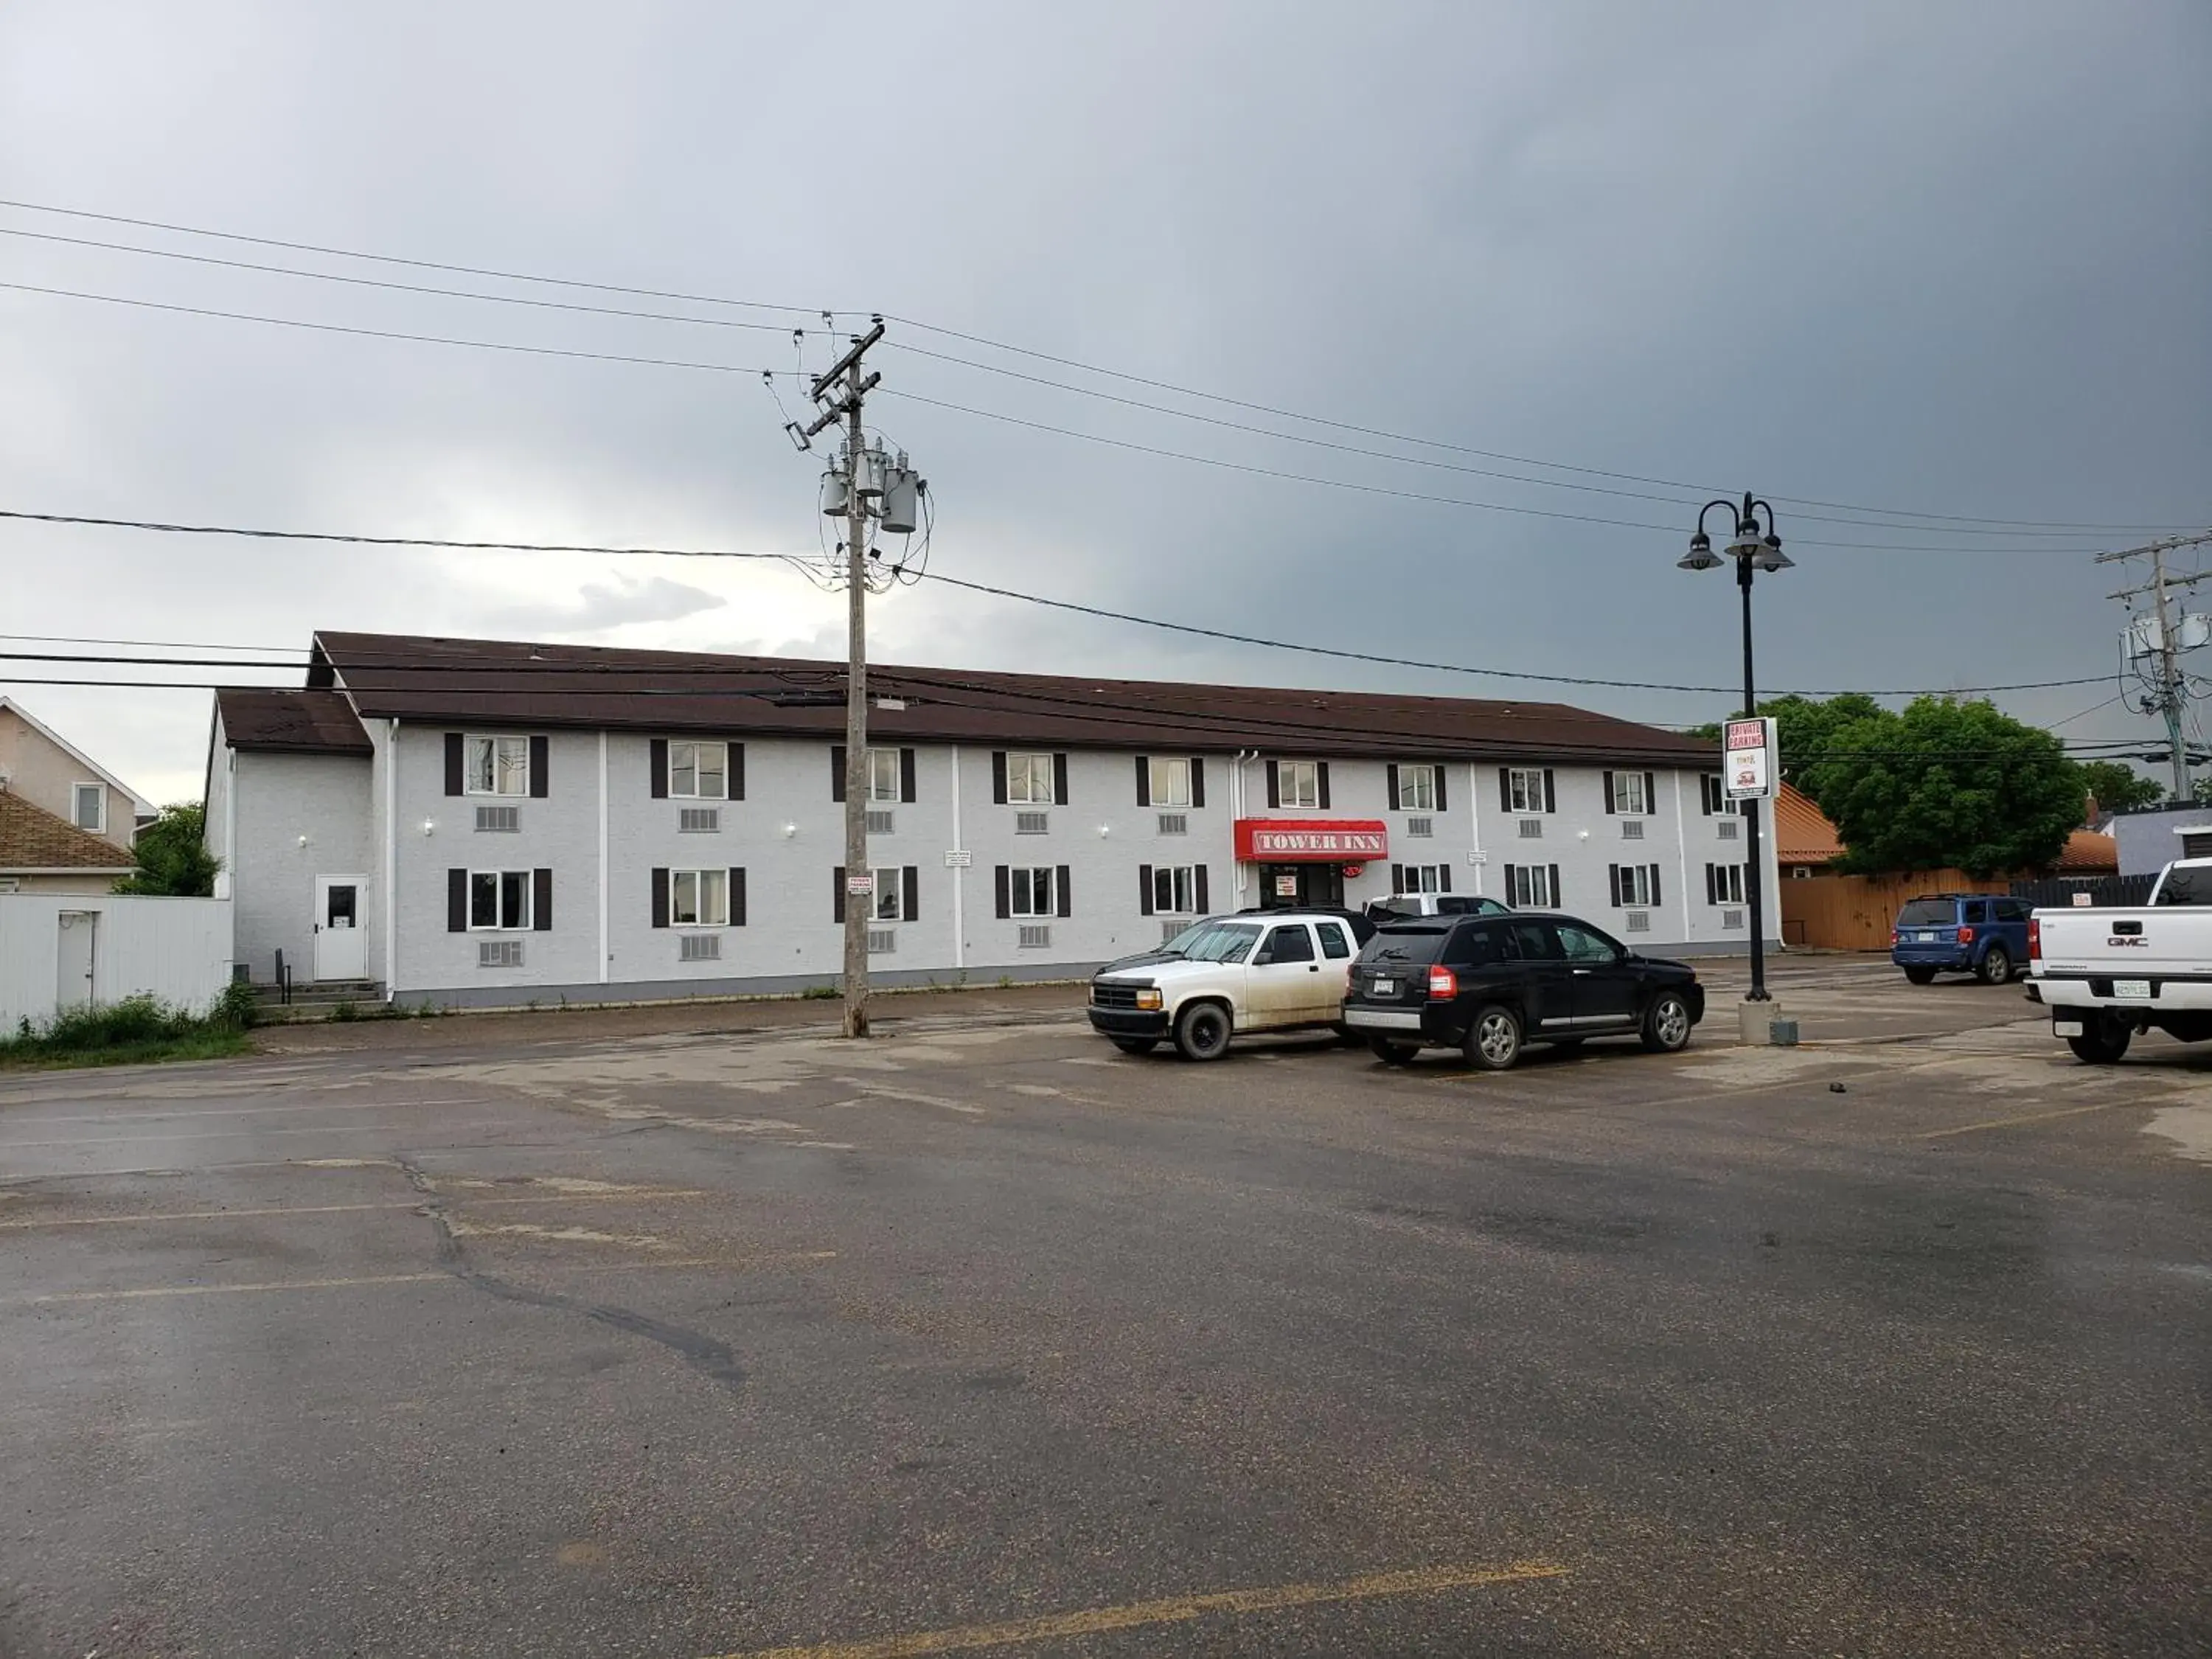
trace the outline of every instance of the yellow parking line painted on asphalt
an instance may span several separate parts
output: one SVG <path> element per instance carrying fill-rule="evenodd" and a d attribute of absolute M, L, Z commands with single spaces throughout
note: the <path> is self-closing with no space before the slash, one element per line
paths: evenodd
<path fill-rule="evenodd" d="M 1925 1133 L 1922 1139 L 1945 1138 L 1984 1131 L 2036 1123 L 2111 1109 L 2131 1103 L 2113 1101 L 2073 1108 L 1987 1121 Z"/>
<path fill-rule="evenodd" d="M 32 1306 L 217 1294 L 320 1291 L 440 1282 L 459 1284 L 465 1282 L 450 1273 L 426 1273 L 266 1282 L 138 1287 L 51 1294 L 23 1298 L 0 1305 Z M 835 1250 L 775 1253 L 750 1257 L 694 1257 L 641 1261 L 562 1264 L 564 1271 L 584 1273 L 654 1271 L 701 1267 L 742 1269 L 786 1263 L 807 1263 L 836 1259 Z"/>
<path fill-rule="evenodd" d="M 1532 1560 L 1497 1565 L 1448 1566 L 1374 1574 L 1340 1582 L 1255 1588 L 1179 1596 L 1010 1621 L 825 1644 L 790 1646 L 726 1654 L 717 1659 L 898 1659 L 1049 1641 L 1192 1620 L 1211 1613 L 1253 1613 L 1297 1607 L 1416 1595 L 1564 1577 L 1569 1569 L 1549 1561 Z"/>

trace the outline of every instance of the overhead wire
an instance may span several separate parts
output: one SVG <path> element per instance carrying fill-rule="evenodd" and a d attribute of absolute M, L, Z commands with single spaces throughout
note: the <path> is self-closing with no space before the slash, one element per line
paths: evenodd
<path fill-rule="evenodd" d="M 1346 422 L 1103 367 L 893 313 L 882 313 L 887 320 L 935 335 L 1172 394 L 1357 435 L 1520 465 L 1698 493 L 1727 494 L 1684 481 L 1541 459 Z M 11 198 L 0 198 L 0 207 L 329 257 L 589 291 L 695 304 L 807 315 L 861 315 L 856 312 L 823 313 L 817 308 L 592 281 L 493 267 L 417 258 Z M 1937 525 L 1978 526 L 2038 533 L 2154 532 L 2193 526 L 2014 519 L 1892 508 L 1775 494 L 1773 499 L 1788 504 Z M 162 257 L 172 251 L 95 244 Z M 1868 525 L 1871 528 L 1911 529 L 1913 525 Z M 469 294 L 461 297 L 495 299 L 504 297 Z M 969 364 L 992 373 L 991 365 Z"/>
<path fill-rule="evenodd" d="M 1376 665 L 1541 684 L 1713 695 L 1735 695 L 1729 687 L 1544 673 L 1429 660 L 1276 638 L 1142 616 L 928 570 L 923 580 L 986 595 L 1100 618 L 1218 641 Z M 556 552 L 614 556 L 802 561 L 805 556 L 781 553 L 688 548 L 468 540 L 191 524 L 0 509 L 0 520 L 209 537 L 234 537 L 286 541 L 499 551 Z M 1936 689 L 1935 695 L 1975 695 L 2063 688 L 2104 682 L 2101 676 Z M 1876 690 L 1844 688 L 1870 696 L 1905 696 L 1929 694 L 1929 689 Z M 1796 694 L 1815 697 L 1842 695 L 1838 690 L 1801 690 Z"/>

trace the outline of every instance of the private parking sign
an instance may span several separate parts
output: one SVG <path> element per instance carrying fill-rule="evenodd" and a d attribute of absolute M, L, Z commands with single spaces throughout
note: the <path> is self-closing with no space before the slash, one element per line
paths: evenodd
<path fill-rule="evenodd" d="M 1774 793 L 1778 769 L 1776 722 L 1771 719 L 1729 720 L 1725 726 L 1724 781 L 1726 796 L 1731 800 L 1770 799 Z"/>

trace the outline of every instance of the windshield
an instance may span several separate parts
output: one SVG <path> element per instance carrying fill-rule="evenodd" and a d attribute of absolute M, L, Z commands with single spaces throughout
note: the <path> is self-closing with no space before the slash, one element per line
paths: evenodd
<path fill-rule="evenodd" d="M 1176 945 L 1184 958 L 1197 961 L 1227 963 L 1244 961 L 1261 932 L 1256 925 L 1237 923 L 1205 923 L 1178 936 Z"/>
<path fill-rule="evenodd" d="M 1207 920 L 1202 920 L 1185 927 L 1163 943 L 1157 953 L 1162 955 L 1188 955 L 1192 942 L 1206 930 L 1216 924 Z"/>
<path fill-rule="evenodd" d="M 2212 905 L 2212 866 L 2177 866 L 2169 869 L 2159 889 L 2156 902 L 2159 906 L 2192 906 Z"/>
<path fill-rule="evenodd" d="M 1371 963 L 1430 963 L 1437 961 L 1452 930 L 1448 927 L 1398 926 L 1384 926 L 1370 939 L 1361 952 L 1361 961 Z"/>
<path fill-rule="evenodd" d="M 1956 913 L 1954 901 L 1948 899 L 1917 899 L 1906 903 L 1900 911 L 1896 925 L 1899 927 L 1948 927 L 1954 925 Z"/>

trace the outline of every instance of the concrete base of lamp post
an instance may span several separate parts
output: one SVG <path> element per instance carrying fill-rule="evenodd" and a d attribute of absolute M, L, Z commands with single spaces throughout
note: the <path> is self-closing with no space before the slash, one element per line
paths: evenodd
<path fill-rule="evenodd" d="M 1781 1001 L 1770 999 L 1763 1001 L 1744 1000 L 1739 1004 L 1739 1044 L 1746 1046 L 1772 1046 L 1778 1038 L 1774 1027 L 1778 1023 L 1787 1025 L 1793 1042 L 1796 1030 L 1795 1022 L 1785 1018 Z"/>

